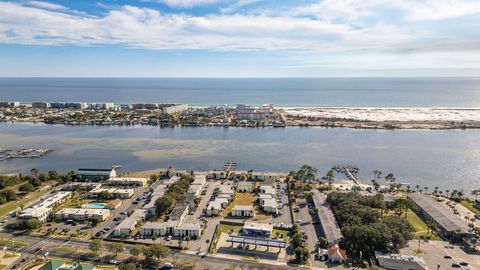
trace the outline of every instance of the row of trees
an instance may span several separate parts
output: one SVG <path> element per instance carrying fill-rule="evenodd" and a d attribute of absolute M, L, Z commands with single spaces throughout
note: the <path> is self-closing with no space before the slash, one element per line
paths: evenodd
<path fill-rule="evenodd" d="M 343 236 L 340 242 L 340 246 L 347 251 L 350 257 L 356 262 L 360 262 L 373 256 L 373 252 L 377 250 L 383 252 L 398 252 L 400 248 L 406 245 L 408 241 L 412 239 L 412 234 L 414 230 L 407 220 L 398 216 L 382 216 L 385 206 L 383 199 L 383 195 L 379 194 L 374 196 L 363 196 L 355 192 L 345 193 L 332 192 L 327 197 L 327 201 L 331 204 L 333 212 L 342 230 Z"/>
<path fill-rule="evenodd" d="M 166 193 L 162 197 L 158 199 L 155 203 L 158 217 L 159 216 L 163 215 L 171 211 L 176 203 L 176 202 L 181 201 L 184 199 L 187 192 L 189 188 L 190 184 L 193 180 L 193 177 L 190 175 L 183 175 L 177 182 L 170 186 Z"/>
<path fill-rule="evenodd" d="M 155 243 L 152 245 L 147 246 L 145 245 L 136 245 L 132 247 L 129 251 L 130 254 L 138 260 L 139 256 L 143 255 L 146 261 L 152 263 L 153 260 L 157 262 L 166 257 L 171 253 L 169 248 L 165 246 L 160 244 Z M 95 239 L 89 242 L 89 248 L 92 253 L 96 255 L 100 253 L 103 248 L 106 248 L 108 252 L 115 255 L 115 257 L 121 252 L 125 250 L 125 245 L 120 242 L 111 242 L 105 243 L 100 239 Z"/>
<path fill-rule="evenodd" d="M 291 242 L 292 245 L 294 249 L 296 263 L 302 264 L 306 264 L 308 262 L 310 255 L 310 253 L 306 245 L 307 236 L 300 232 L 299 231 L 297 225 L 294 225 L 291 232 L 290 231 L 292 241 Z"/>

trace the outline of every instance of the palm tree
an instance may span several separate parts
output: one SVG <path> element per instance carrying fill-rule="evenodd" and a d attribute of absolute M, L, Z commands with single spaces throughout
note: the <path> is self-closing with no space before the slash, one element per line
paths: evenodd
<path fill-rule="evenodd" d="M 451 198 L 456 198 L 458 193 L 459 192 L 455 189 L 453 190 L 452 190 L 451 194 Z"/>
<path fill-rule="evenodd" d="M 445 192 L 446 192 L 446 196 L 449 197 L 450 190 L 448 189 L 446 189 Z"/>
<path fill-rule="evenodd" d="M 459 190 L 461 191 L 458 191 L 457 195 L 460 200 L 463 198 L 464 194 L 463 190 Z"/>
<path fill-rule="evenodd" d="M 428 186 L 425 186 L 424 188 L 426 194 L 428 189 L 429 189 Z"/>
<path fill-rule="evenodd" d="M 406 190 L 407 188 L 407 193 L 410 193 L 411 189 L 411 186 L 409 185 L 407 185 Z"/>
<path fill-rule="evenodd" d="M 478 198 L 479 195 L 480 197 L 480 189 L 474 189 L 471 193 L 471 195 L 475 196 L 476 201 Z"/>
<path fill-rule="evenodd" d="M 417 184 L 415 187 L 416 187 L 416 191 L 419 192 L 420 185 Z"/>
<path fill-rule="evenodd" d="M 136 258 L 138 259 L 138 257 L 142 252 L 144 249 L 145 248 L 141 245 L 137 245 L 139 244 L 136 245 L 130 249 L 130 254 Z"/>
<path fill-rule="evenodd" d="M 36 168 L 33 168 L 29 171 L 36 177 L 37 177 L 39 172 L 40 171 Z"/>

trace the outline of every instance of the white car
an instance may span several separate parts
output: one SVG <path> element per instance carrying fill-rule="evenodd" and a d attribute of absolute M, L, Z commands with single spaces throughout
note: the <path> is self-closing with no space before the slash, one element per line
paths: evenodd
<path fill-rule="evenodd" d="M 113 260 L 109 260 L 109 263 L 112 264 L 116 265 L 117 263 L 117 261 L 112 259 Z"/>
<path fill-rule="evenodd" d="M 169 269 L 171 269 L 175 266 L 171 263 L 169 262 L 165 262 L 167 263 L 164 263 L 164 268 Z"/>
<path fill-rule="evenodd" d="M 172 240 L 172 236 L 170 234 L 167 238 L 167 242 L 168 241 Z"/>

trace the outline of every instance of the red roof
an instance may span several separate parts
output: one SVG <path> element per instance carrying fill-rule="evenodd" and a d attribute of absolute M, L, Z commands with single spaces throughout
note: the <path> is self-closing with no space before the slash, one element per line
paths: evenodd
<path fill-rule="evenodd" d="M 336 243 L 335 245 L 333 245 L 328 248 L 328 253 L 327 251 L 328 257 L 329 259 L 333 257 L 336 254 L 344 260 L 346 260 L 347 256 L 346 255 L 346 251 L 340 248 L 339 247 Z"/>

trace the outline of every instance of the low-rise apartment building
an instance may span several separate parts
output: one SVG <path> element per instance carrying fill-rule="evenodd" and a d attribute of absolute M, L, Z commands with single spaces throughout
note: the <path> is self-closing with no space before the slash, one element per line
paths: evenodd
<path fill-rule="evenodd" d="M 111 177 L 113 178 L 109 178 L 106 182 L 106 184 L 114 186 L 124 186 L 139 187 L 143 187 L 147 186 L 148 181 L 147 178 L 139 178 L 119 177 Z"/>
<path fill-rule="evenodd" d="M 461 242 L 466 238 L 474 237 L 475 234 L 472 232 L 470 227 L 462 220 L 447 208 L 440 202 L 436 201 L 433 197 L 416 193 L 409 193 L 408 198 L 412 203 L 413 207 L 412 208 L 422 219 L 434 224 L 437 231 L 440 235 L 449 240 L 455 242 Z"/>
<path fill-rule="evenodd" d="M 55 219 L 64 220 L 91 220 L 95 218 L 97 218 L 102 221 L 106 220 L 110 215 L 110 210 L 106 209 L 81 208 L 64 208 L 55 213 Z"/>
<path fill-rule="evenodd" d="M 100 187 L 102 188 L 97 188 L 90 191 L 89 193 L 89 197 L 94 198 L 100 198 L 103 194 L 107 193 L 108 194 L 114 198 L 125 199 L 131 198 L 134 194 L 134 190 L 133 189 L 129 189 L 109 188 L 104 188 Z"/>
<path fill-rule="evenodd" d="M 254 215 L 254 209 L 252 205 L 236 205 L 232 208 L 231 215 L 233 217 L 253 217 Z"/>
<path fill-rule="evenodd" d="M 67 201 L 71 196 L 73 192 L 67 191 L 61 191 L 47 197 L 43 200 L 41 200 L 37 203 L 31 207 L 24 209 L 20 214 L 18 219 L 26 220 L 35 219 L 39 220 L 43 222 L 46 221 L 50 213 L 52 212 L 53 208 Z"/>

